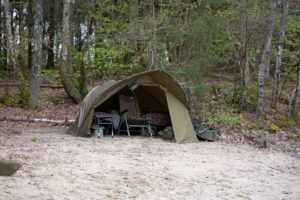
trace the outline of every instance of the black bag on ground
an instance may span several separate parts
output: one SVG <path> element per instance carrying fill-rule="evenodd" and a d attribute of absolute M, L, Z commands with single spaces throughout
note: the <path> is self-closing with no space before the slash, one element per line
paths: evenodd
<path fill-rule="evenodd" d="M 196 132 L 197 137 L 202 140 L 213 141 L 221 139 L 221 135 L 219 129 L 206 125 L 204 125 L 196 121 L 193 121 L 193 126 Z"/>

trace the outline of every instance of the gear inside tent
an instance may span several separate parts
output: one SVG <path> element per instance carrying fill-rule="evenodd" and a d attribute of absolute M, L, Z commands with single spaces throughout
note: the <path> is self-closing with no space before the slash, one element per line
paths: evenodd
<path fill-rule="evenodd" d="M 101 137 L 104 132 L 108 132 L 113 135 L 119 132 L 124 132 L 130 136 L 137 132 L 141 134 L 145 133 L 151 136 L 159 133 L 164 134 L 164 130 L 169 130 L 174 136 L 175 141 L 178 143 L 197 142 L 197 138 L 189 114 L 187 107 L 187 100 L 184 92 L 180 86 L 174 78 L 166 72 L 159 70 L 154 70 L 133 75 L 117 81 L 113 80 L 105 82 L 101 85 L 95 87 L 90 91 L 82 102 L 80 111 L 73 125 L 66 132 L 76 136 L 87 136 L 91 135 L 91 129 L 101 129 Z"/>

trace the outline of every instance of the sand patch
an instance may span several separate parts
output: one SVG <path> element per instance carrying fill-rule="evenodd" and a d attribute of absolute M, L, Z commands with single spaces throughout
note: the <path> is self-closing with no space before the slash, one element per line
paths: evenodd
<path fill-rule="evenodd" d="M 300 199 L 300 160 L 285 154 L 269 150 L 260 150 L 244 145 L 227 144 L 222 142 L 212 143 L 203 142 L 181 145 L 155 138 L 117 136 L 116 138 L 106 137 L 101 139 L 93 138 L 78 138 L 64 134 L 65 128 L 58 128 L 48 127 L 43 130 L 30 127 L 20 135 L 12 135 L 0 134 L 0 157 L 16 159 L 23 163 L 22 168 L 13 177 L 0 177 L 0 199 L 134 199 Z M 36 142 L 31 141 L 33 137 L 37 138 Z"/>

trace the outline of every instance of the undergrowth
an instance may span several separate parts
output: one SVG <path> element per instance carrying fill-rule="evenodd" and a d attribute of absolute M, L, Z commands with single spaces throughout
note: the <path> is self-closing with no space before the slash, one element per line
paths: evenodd
<path fill-rule="evenodd" d="M 49 82 L 47 83 L 51 84 L 55 85 L 60 84 L 60 77 L 59 70 L 42 70 L 41 73 L 42 80 L 45 82 Z"/>
<path fill-rule="evenodd" d="M 203 104 L 202 110 L 199 114 L 200 120 L 201 118 L 202 123 L 210 125 L 223 125 L 227 126 L 232 129 L 233 129 L 240 125 L 240 121 L 241 121 L 239 117 L 236 113 L 237 111 L 235 108 L 228 106 L 227 102 L 222 99 L 216 100 L 210 99 L 212 100 L 207 101 L 207 103 Z"/>
<path fill-rule="evenodd" d="M 43 94 L 42 97 L 43 98 L 50 102 L 51 102 L 55 105 L 63 104 L 65 100 L 64 96 L 53 95 L 47 94 Z"/>

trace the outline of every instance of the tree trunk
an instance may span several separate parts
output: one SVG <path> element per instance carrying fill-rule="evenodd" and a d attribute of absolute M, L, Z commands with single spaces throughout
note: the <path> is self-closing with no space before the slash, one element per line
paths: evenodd
<path fill-rule="evenodd" d="M 268 64 L 268 56 L 270 52 L 271 43 L 272 39 L 273 32 L 274 18 L 274 12 L 276 1 L 274 0 L 270 0 L 270 10 L 267 22 L 267 30 L 266 37 L 264 43 L 263 49 L 262 50 L 260 63 L 258 67 L 257 88 L 258 92 L 257 103 L 257 107 L 256 109 L 258 117 L 257 118 L 257 123 L 258 127 L 263 127 L 263 122 L 264 102 L 264 95 L 265 77 L 265 73 L 266 67 Z"/>
<path fill-rule="evenodd" d="M 300 113 L 300 65 L 298 65 L 298 74 L 296 87 L 296 91 L 294 104 L 293 109 L 294 116 L 296 116 L 296 119 L 299 120 L 300 120 L 300 115 L 299 117 Z M 294 114 L 299 113 L 296 115 Z"/>
<path fill-rule="evenodd" d="M 286 21 L 288 13 L 289 4 L 289 0 L 284 0 L 284 4 L 281 10 L 281 16 L 279 32 L 279 37 L 278 41 L 277 54 L 275 67 L 274 82 L 274 87 L 272 95 L 272 105 L 275 109 L 276 107 L 278 97 L 280 84 L 281 72 L 282 57 L 283 49 L 285 38 L 285 29 Z"/>
<path fill-rule="evenodd" d="M 4 49 L 5 49 L 3 41 L 4 41 L 3 38 L 3 34 L 4 36 L 3 31 L 4 33 L 3 29 L 3 25 L 2 25 L 4 20 L 2 19 L 4 19 L 2 13 L 2 9 L 0 9 L 0 19 L 1 17 L 0 22 L 0 68 L 4 68 L 4 59 L 5 57 L 3 55 Z"/>
<path fill-rule="evenodd" d="M 74 77 L 71 72 L 70 65 L 70 34 L 71 36 L 70 29 L 70 12 L 71 12 L 70 8 L 70 4 L 71 0 L 64 0 L 63 19 L 62 43 L 62 48 L 61 52 L 62 62 L 60 69 L 60 74 L 62 83 L 67 94 L 71 97 L 74 102 L 78 103 L 84 98 L 81 94 L 79 89 L 80 87 L 78 82 Z"/>
<path fill-rule="evenodd" d="M 43 22 L 44 15 L 43 13 L 42 24 L 42 42 L 43 40 L 42 45 L 42 64 L 45 61 L 47 61 L 48 49 L 46 42 L 43 42 L 47 40 L 47 34 L 48 36 L 47 28 L 47 24 L 44 20 Z"/>
<path fill-rule="evenodd" d="M 15 71 L 16 65 L 16 61 L 13 54 L 14 54 L 13 37 L 11 27 L 11 21 L 10 8 L 10 4 L 9 0 L 4 0 L 3 3 L 4 10 L 5 16 L 6 28 L 7 46 L 7 58 L 9 66 L 13 68 Z"/>
<path fill-rule="evenodd" d="M 28 64 L 28 68 L 31 69 L 32 67 L 32 42 L 34 30 L 33 31 L 34 27 L 33 20 L 34 22 L 33 13 L 33 4 L 32 0 L 28 0 L 28 10 L 27 19 L 28 35 L 28 49 L 27 47 L 28 55 L 28 61 L 27 59 Z"/>
<path fill-rule="evenodd" d="M 54 45 L 55 27 L 55 20 L 54 16 L 55 12 L 55 5 L 51 5 L 51 7 L 49 9 L 49 14 L 50 14 L 49 18 L 49 22 L 48 33 L 49 37 L 47 51 L 48 56 L 47 61 L 47 63 L 46 67 L 50 69 L 51 69 L 55 68 L 54 59 Z"/>
<path fill-rule="evenodd" d="M 45 123 L 51 123 L 57 125 L 68 125 L 73 124 L 75 120 L 73 119 L 67 119 L 69 118 L 61 119 L 56 119 L 38 118 L 32 117 L 28 115 L 29 116 L 12 116 L 14 117 L 8 116 L 4 116 L 0 114 L 0 122 L 3 121 L 23 122 L 28 122 Z"/>
<path fill-rule="evenodd" d="M 75 48 L 79 51 L 81 51 L 83 47 L 82 48 L 83 43 L 81 29 L 81 23 L 79 21 L 75 21 L 74 23 L 75 31 L 75 36 L 74 34 L 75 42 Z"/>
<path fill-rule="evenodd" d="M 31 79 L 30 88 L 30 104 L 31 108 L 35 108 L 38 104 L 38 98 L 40 87 L 41 78 L 40 77 L 41 72 L 42 54 L 42 40 L 43 42 L 42 33 L 42 23 L 43 13 L 42 0 L 34 0 L 34 47 L 33 66 Z"/>
<path fill-rule="evenodd" d="M 24 10 L 24 2 L 20 0 L 18 8 L 19 10 L 19 36 L 20 40 L 19 47 L 19 52 L 18 59 L 20 68 L 24 71 L 25 67 L 25 50 L 26 52 L 25 45 L 25 38 L 24 15 L 23 8 Z"/>
<path fill-rule="evenodd" d="M 242 93 L 241 98 L 241 107 L 246 110 L 250 110 L 251 104 L 249 97 L 247 85 L 250 79 L 249 76 L 249 65 L 248 44 L 248 30 L 247 26 L 248 26 L 247 6 L 248 0 L 241 2 L 240 15 L 240 45 L 241 43 L 240 50 L 240 66 L 241 78 L 241 82 L 242 90 L 241 88 Z"/>
<path fill-rule="evenodd" d="M 64 87 L 62 85 L 48 84 L 41 84 L 40 86 L 41 88 L 45 88 L 60 89 Z M 0 87 L 5 87 L 3 86 L 11 87 L 15 87 L 20 85 L 17 83 L 10 83 L 6 82 L 4 83 L 0 83 Z M 27 83 L 26 86 L 29 86 Z"/>
<path fill-rule="evenodd" d="M 80 92 L 81 94 L 85 94 L 88 92 L 86 88 L 86 69 L 88 65 L 89 51 L 90 46 L 91 48 L 93 30 L 94 18 L 92 17 L 90 17 L 88 21 L 88 30 L 86 34 L 85 41 L 82 51 L 82 62 L 80 70 Z"/>
<path fill-rule="evenodd" d="M 11 30 L 11 26 L 10 9 L 10 5 L 9 0 L 4 0 L 4 9 L 6 20 L 6 27 L 7 41 L 7 45 L 8 49 L 7 49 L 9 57 L 8 57 L 11 61 L 13 70 L 15 70 L 19 83 L 19 89 L 21 97 L 21 103 L 23 107 L 27 108 L 28 106 L 29 98 L 28 89 L 26 86 L 26 84 L 24 76 L 22 71 L 16 61 L 16 55 L 13 43 L 13 38 Z"/>

